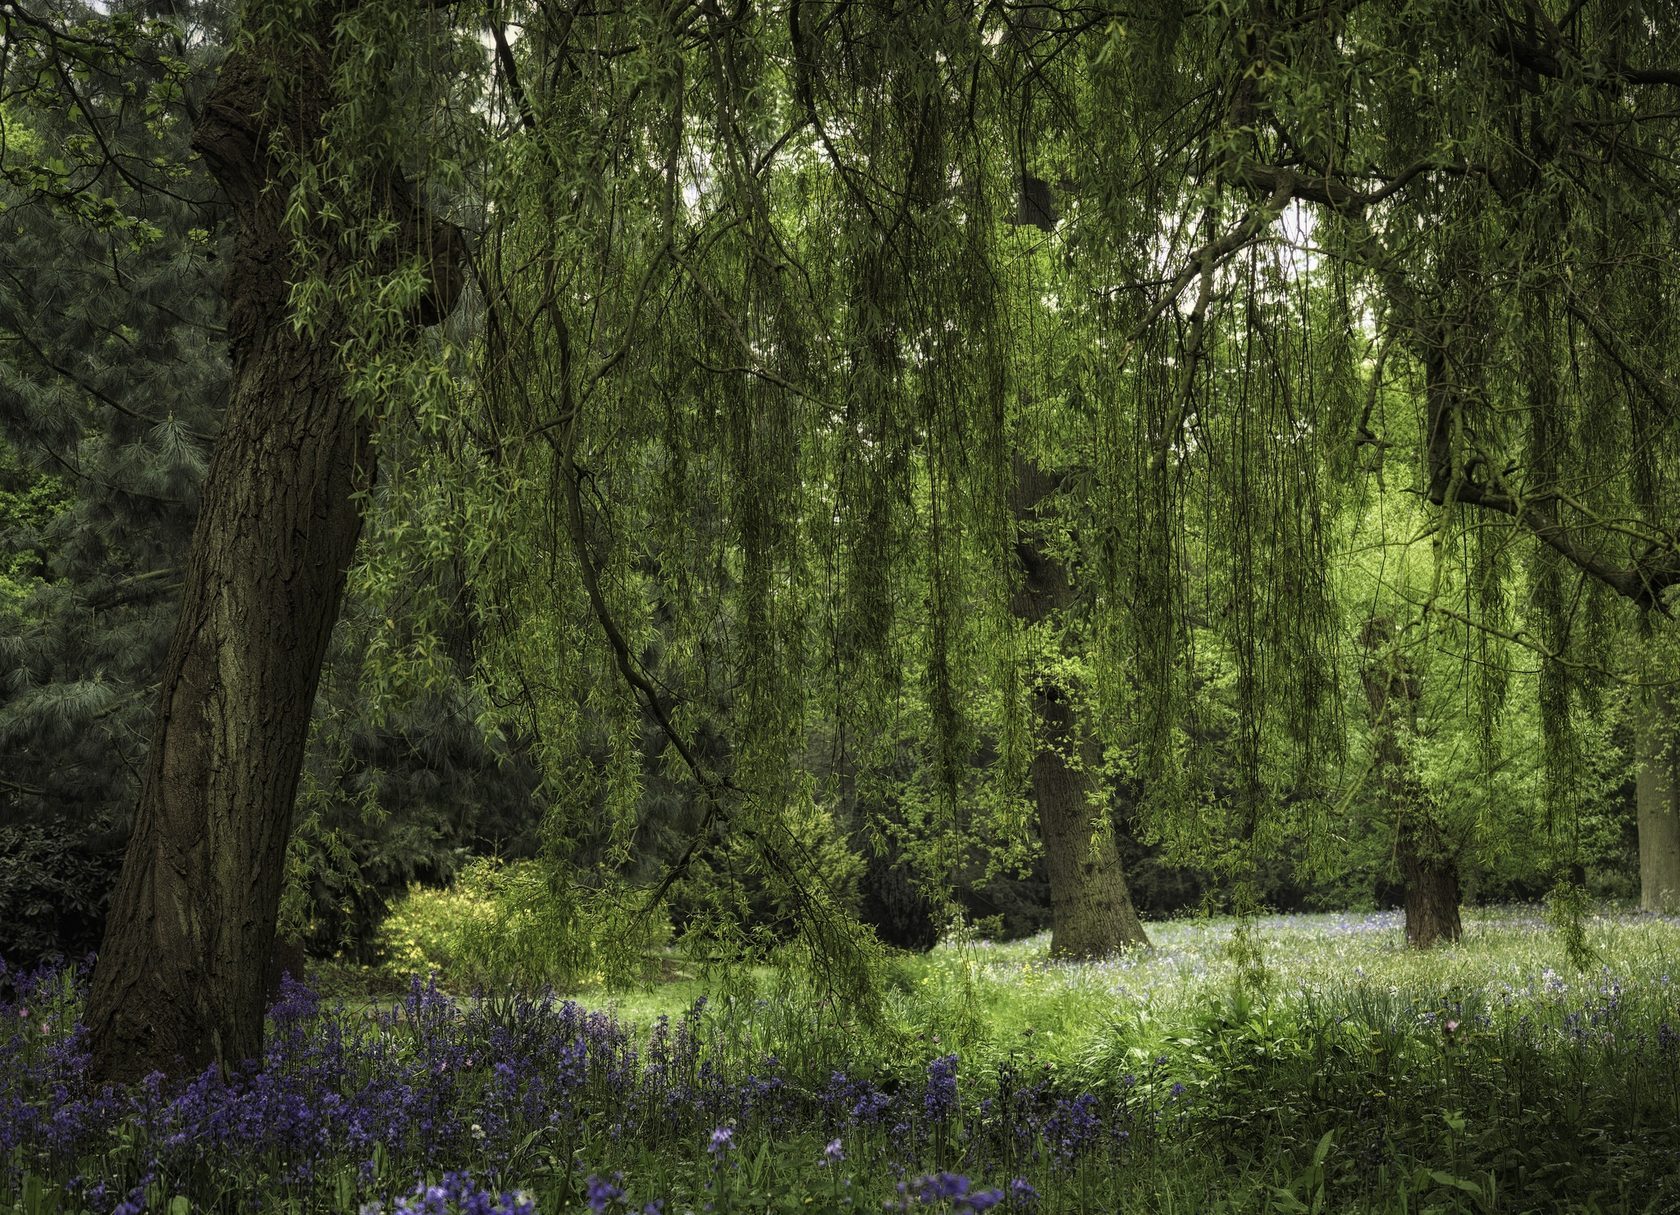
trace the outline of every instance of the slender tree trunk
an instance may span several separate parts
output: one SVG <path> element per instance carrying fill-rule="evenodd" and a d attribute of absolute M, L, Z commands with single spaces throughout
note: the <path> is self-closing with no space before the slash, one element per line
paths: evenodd
<path fill-rule="evenodd" d="M 300 276 L 282 220 L 290 186 L 271 156 L 261 112 L 272 78 L 304 81 L 285 117 L 296 146 L 315 146 L 328 105 L 326 61 L 274 64 L 261 46 L 239 45 L 225 63 L 194 138 L 237 216 L 237 243 L 227 282 L 233 373 L 231 397 L 206 484 L 185 580 L 182 608 L 162 676 L 159 709 L 134 824 L 93 978 L 87 1015 L 96 1076 L 117 1080 L 197 1070 L 213 1062 L 227 1069 L 261 1055 L 265 971 L 273 948 L 286 844 L 316 685 L 362 522 L 356 495 L 370 486 L 374 465 L 368 423 L 349 399 L 335 346 L 345 333 L 331 322 L 308 334 L 293 329 L 289 304 L 291 281 Z M 384 201 L 411 231 L 417 216 L 394 177 Z M 432 309 L 447 312 L 454 286 L 434 283 Z"/>
<path fill-rule="evenodd" d="M 1052 906 L 1052 955 L 1060 957 L 1100 957 L 1134 945 L 1148 945 L 1147 936 L 1132 903 L 1112 830 L 1101 829 L 1101 800 L 1093 798 L 1093 764 L 1067 690 L 1042 673 L 1032 697 L 1041 732 L 1031 764 L 1031 780 L 1045 852 Z M 1073 594 L 1065 570 L 1032 529 L 1043 521 L 1043 508 L 1055 487 L 1050 477 L 1026 460 L 1016 458 L 1016 514 L 1021 533 L 1016 546 L 1025 574 L 1013 607 L 1017 617 L 1037 624 L 1072 606 Z"/>
<path fill-rule="evenodd" d="M 1461 937 L 1460 888 L 1456 857 L 1429 812 L 1427 797 L 1408 768 L 1404 738 L 1416 732 L 1416 708 L 1420 693 L 1419 683 L 1403 655 L 1391 651 L 1392 625 L 1385 617 L 1374 617 L 1366 622 L 1363 640 L 1368 656 L 1363 678 L 1373 734 L 1374 764 L 1385 807 L 1394 820 L 1396 858 L 1402 881 L 1406 940 L 1411 947 L 1426 950 L 1442 940 L 1455 941 Z"/>
<path fill-rule="evenodd" d="M 1637 713 L 1635 722 L 1637 763 L 1636 796 L 1641 905 L 1647 911 L 1680 915 L 1680 731 L 1677 727 L 1674 698 L 1669 688 L 1652 688 Z"/>

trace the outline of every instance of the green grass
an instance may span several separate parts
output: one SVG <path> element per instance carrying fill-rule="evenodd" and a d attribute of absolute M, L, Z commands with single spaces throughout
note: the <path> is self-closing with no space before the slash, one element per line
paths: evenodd
<path fill-rule="evenodd" d="M 1050 959 L 1048 934 L 1006 943 L 978 940 L 947 942 L 925 955 L 899 955 L 888 964 L 885 1000 L 886 1041 L 899 1050 L 917 1042 L 989 1061 L 1021 1050 L 1059 1068 L 1106 1067 L 1121 1047 L 1140 1056 L 1162 1049 L 1237 985 L 1273 1003 L 1390 1002 L 1415 1007 L 1453 1001 L 1496 1005 L 1543 996 L 1557 999 L 1613 981 L 1633 995 L 1680 980 L 1680 920 L 1607 907 L 1582 918 L 1588 959 L 1571 960 L 1568 944 L 1537 907 L 1465 908 L 1463 939 L 1423 952 L 1405 946 L 1399 913 L 1334 913 L 1260 917 L 1239 934 L 1237 919 L 1200 916 L 1147 924 L 1151 945 L 1098 963 L 1066 963 Z M 441 986 L 462 995 L 506 985 L 538 986 L 517 970 L 497 975 L 480 964 L 454 968 L 463 925 L 489 931 L 488 908 L 477 893 L 418 891 L 396 909 L 393 958 L 381 971 L 326 970 L 330 988 L 393 994 L 415 970 L 436 972 Z M 655 982 L 615 990 L 589 982 L 562 993 L 639 1025 L 678 1014 L 702 996 L 737 1000 L 753 1023 L 777 991 L 777 978 L 767 966 L 739 967 L 711 973 L 672 956 Z M 775 1030 L 766 1027 L 757 1034 L 768 1050 Z"/>
<path fill-rule="evenodd" d="M 747 966 L 706 974 L 670 960 L 660 981 L 629 992 L 588 986 L 573 995 L 643 1028 L 708 997 L 706 1055 L 730 1075 L 748 1075 L 773 1054 L 793 1091 L 815 1095 L 837 1070 L 898 1092 L 920 1092 L 930 1058 L 959 1053 L 965 1112 L 951 1125 L 952 1144 L 998 1135 L 997 1114 L 984 1106 L 1011 1086 L 1047 1093 L 1015 1171 L 1032 1178 L 1044 1196 L 1040 1211 L 1377 1211 L 1680 1211 L 1680 974 L 1680 921 L 1607 909 L 1587 917 L 1573 949 L 1536 908 L 1467 909 L 1463 940 L 1425 953 L 1406 949 L 1395 914 L 1188 919 L 1148 925 L 1153 947 L 1094 964 L 1052 962 L 1046 937 L 1008 943 L 950 942 L 923 956 L 896 957 L 886 968 L 882 1017 L 874 1022 L 824 999 L 821 982 Z M 872 1198 L 823 1196 L 836 1177 L 815 1165 L 830 1127 L 741 1125 L 746 1186 L 731 1201 L 738 1210 L 877 1209 L 902 1137 L 864 1126 L 846 1132 L 850 1165 Z M 642 1191 L 704 1202 L 705 1152 L 592 1140 L 591 1170 L 622 1170 Z M 1129 1118 L 1134 1138 L 1072 1161 L 1058 1159 L 1046 1118 L 1052 1095 L 1092 1094 L 1109 1127 Z M 462 994 L 479 984 L 490 996 L 520 977 L 474 971 L 441 979 Z M 448 895 L 432 896 L 426 915 L 449 922 Z"/>
<path fill-rule="evenodd" d="M 1606 908 L 1583 919 L 1585 942 L 1595 959 L 1584 971 L 1572 962 L 1565 942 L 1536 907 L 1466 908 L 1463 940 L 1422 952 L 1405 947 L 1399 913 L 1336 913 L 1269 916 L 1253 920 L 1247 958 L 1234 949 L 1235 918 L 1193 917 L 1146 924 L 1152 946 L 1094 964 L 1052 961 L 1047 933 L 1014 942 L 947 942 L 925 955 L 899 955 L 888 967 L 886 1011 L 889 1022 L 912 1036 L 968 1052 L 1005 1053 L 1024 1046 L 1060 1066 L 1075 1065 L 1110 1044 L 1119 1025 L 1137 1038 L 1168 1037 L 1238 982 L 1243 965 L 1270 997 L 1325 1000 L 1359 992 L 1417 1000 L 1478 998 L 1492 1003 L 1549 988 L 1554 995 L 1615 978 L 1627 991 L 1680 979 L 1680 920 Z M 451 969 L 461 925 L 486 916 L 479 896 L 419 890 L 396 913 L 398 947 L 382 972 L 326 968 L 320 976 L 343 990 L 399 991 L 410 973 L 434 970 L 442 987 L 460 994 L 508 983 L 532 986 L 521 973 L 492 974 L 479 967 Z M 736 968 L 725 982 L 673 957 L 657 981 L 625 990 L 585 983 L 563 993 L 640 1025 L 681 1012 L 702 995 L 765 996 L 776 984 L 769 967 Z"/>
<path fill-rule="evenodd" d="M 1253 923 L 1265 991 L 1276 999 L 1336 999 L 1358 991 L 1426 1002 L 1441 997 L 1495 1002 L 1550 987 L 1555 994 L 1616 978 L 1626 990 L 1664 985 L 1664 975 L 1680 983 L 1680 920 L 1612 912 L 1591 915 L 1583 927 L 1598 964 L 1583 972 L 1570 963 L 1564 946 L 1537 908 L 1467 909 L 1463 940 L 1425 952 L 1406 948 L 1397 915 L 1329 914 L 1266 917 Z M 1168 1036 L 1238 982 L 1239 963 L 1232 950 L 1234 919 L 1215 917 L 1147 924 L 1152 947 L 1098 963 L 1070 964 L 1050 960 L 1046 935 L 1004 944 L 943 945 L 928 955 L 900 963 L 908 980 L 896 1002 L 898 1015 L 908 1022 L 941 1019 L 953 998 L 971 999 L 983 1044 L 1003 1049 L 1029 1039 L 1039 1055 L 1072 1064 L 1109 1040 L 1116 1024 L 1133 1023 L 1135 1032 Z"/>

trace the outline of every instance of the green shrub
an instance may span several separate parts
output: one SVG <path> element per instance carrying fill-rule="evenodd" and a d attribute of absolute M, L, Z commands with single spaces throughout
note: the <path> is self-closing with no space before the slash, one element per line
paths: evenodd
<path fill-rule="evenodd" d="M 622 984 L 637 977 L 666 937 L 659 915 L 641 916 L 639 892 L 626 889 L 586 889 L 542 862 L 478 858 L 466 864 L 446 890 L 413 887 L 394 904 L 383 925 L 380 938 L 387 968 L 397 973 L 436 972 L 446 984 L 461 989 L 477 986 L 552 986 L 558 990 Z"/>

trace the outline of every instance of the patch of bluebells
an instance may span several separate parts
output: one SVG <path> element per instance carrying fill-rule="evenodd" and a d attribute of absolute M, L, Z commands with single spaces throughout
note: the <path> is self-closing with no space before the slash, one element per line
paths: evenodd
<path fill-rule="evenodd" d="M 1117 1163 L 1140 1144 L 1157 1140 L 1164 1117 L 1175 1112 L 1165 1060 L 1158 1057 L 1141 1082 L 1137 1075 L 1126 1075 L 1100 1092 L 1068 1092 L 1048 1066 L 1028 1074 L 1009 1061 L 998 1067 L 996 1093 L 981 1100 L 976 1108 L 975 1137 L 986 1145 L 979 1158 L 996 1160 L 1010 1167 L 1045 1168 L 1056 1174 L 1070 1174 L 1080 1163 L 1101 1155 Z"/>
<path fill-rule="evenodd" d="M 828 1085 L 818 1096 L 830 1130 L 847 1125 L 874 1126 L 887 1121 L 888 1115 L 895 1112 L 896 1106 L 893 1096 L 879 1088 L 871 1081 L 863 1079 L 851 1079 L 845 1072 L 837 1071 L 832 1074 Z"/>
<path fill-rule="evenodd" d="M 437 1183 L 420 1182 L 411 1193 L 398 1199 L 389 1209 L 377 1201 L 362 1204 L 359 1215 L 535 1215 L 536 1203 L 525 1192 L 504 1192 L 497 1194 L 480 1187 L 464 1172 L 446 1173 Z"/>
<path fill-rule="evenodd" d="M 24 1173 L 65 1179 L 64 1192 L 96 1212 L 140 1211 L 154 1185 L 213 1204 L 231 1199 L 230 1185 L 309 1203 L 350 1188 L 368 1215 L 524 1215 L 533 1208 L 529 1196 L 482 1188 L 463 1170 L 391 1198 L 391 1180 L 440 1160 L 473 1165 L 480 1175 L 503 1176 L 518 1143 L 540 1138 L 563 1174 L 584 1143 L 594 1152 L 626 1137 L 675 1149 L 694 1131 L 716 1164 L 736 1151 L 741 1137 L 827 1124 L 836 1132 L 891 1131 L 901 1177 L 914 1172 L 927 1127 L 961 1122 L 955 1053 L 932 1059 L 919 1086 L 835 1075 L 816 1093 L 789 1082 L 778 1059 L 767 1057 L 745 1075 L 733 1072 L 701 1002 L 680 1018 L 657 1022 L 641 1045 L 610 1017 L 552 998 L 457 1001 L 418 979 L 394 1007 L 355 1014 L 324 1004 L 306 985 L 286 979 L 272 1008 L 264 1056 L 226 1074 L 214 1067 L 173 1085 L 159 1074 L 127 1087 L 90 1085 L 85 1033 L 73 1016 L 85 972 L 4 973 L 12 997 L 0 1006 L 0 1139 L 13 1183 Z M 985 1211 L 1002 1191 L 969 1188 L 942 1172 L 922 1174 L 906 1190 L 913 1202 L 952 1210 Z M 593 1210 L 634 1210 L 618 1177 L 580 1180 L 576 1184 Z M 997 1168 L 981 1140 L 968 1137 L 963 1158 L 971 1170 Z M 822 1167 L 837 1167 L 848 1158 L 837 1133 L 822 1154 Z M 128 1160 L 105 1176 L 89 1163 Z M 119 1137 L 137 1151 L 112 1153 Z"/>
<path fill-rule="evenodd" d="M 757 1119 L 769 1129 L 779 1130 L 787 1126 L 794 1107 L 780 1060 L 774 1054 L 765 1057 L 754 1071 L 746 1076 L 736 1087 L 739 1107 L 733 1112 L 742 1121 Z"/>
<path fill-rule="evenodd" d="M 102 1156 L 120 1126 L 146 1147 L 150 1172 L 179 1180 L 232 1161 L 283 1191 L 307 1193 L 350 1161 L 365 1162 L 356 1180 L 366 1189 L 376 1181 L 366 1166 L 376 1149 L 388 1160 L 416 1163 L 476 1156 L 489 1166 L 507 1158 L 509 1133 L 599 1107 L 635 1069 L 627 1035 L 610 1019 L 568 1003 L 529 1002 L 508 1025 L 416 981 L 401 1005 L 357 1020 L 340 1009 L 325 1009 L 305 986 L 287 979 L 273 1008 L 265 1056 L 225 1076 L 213 1066 L 182 1084 L 169 1086 L 156 1074 L 129 1088 L 90 1085 L 84 1030 L 72 1022 L 76 983 L 57 973 L 0 972 L 11 997 L 0 1004 L 0 1156 L 10 1159 L 11 1178 L 0 1177 L 0 1189 L 27 1171 L 50 1177 L 79 1175 L 78 1159 Z M 77 1194 L 97 1211 L 110 1193 L 128 1193 L 130 1179 L 77 1177 Z M 496 1209 L 462 1189 L 452 1209 Z M 139 1201 L 130 1193 L 117 1207 Z"/>
<path fill-rule="evenodd" d="M 958 1212 L 985 1212 L 1004 1200 L 1004 1192 L 1000 1189 L 972 1189 L 968 1176 L 949 1172 L 921 1176 L 910 1182 L 901 1181 L 896 1185 L 897 1198 L 884 1206 L 888 1212 L 905 1212 L 930 1207 L 936 1210 Z"/>
<path fill-rule="evenodd" d="M 1062 1165 L 1070 1166 L 1078 1163 L 1096 1144 L 1102 1129 L 1097 1100 L 1092 1094 L 1086 1093 L 1070 1098 L 1058 1098 L 1051 1114 L 1045 1121 L 1043 1131 L 1054 1158 Z"/>
<path fill-rule="evenodd" d="M 128 1088 L 90 1084 L 85 1032 L 74 1019 L 86 970 L 8 971 L 0 964 L 0 1194 L 11 1192 L 24 1172 L 56 1180 L 72 1203 L 100 1214 L 139 1211 L 153 1183 L 213 1206 L 255 1191 L 313 1206 L 351 1186 L 357 1205 L 379 1215 L 529 1215 L 533 1203 L 520 1192 L 480 1188 L 463 1170 L 392 1199 L 393 1186 L 443 1163 L 470 1166 L 478 1176 L 524 1184 L 540 1177 L 599 1211 L 658 1211 L 631 1203 L 620 1175 L 599 1173 L 624 1143 L 680 1160 L 700 1153 L 714 1179 L 733 1174 L 739 1149 L 766 1137 L 806 1133 L 827 1145 L 816 1164 L 838 1183 L 842 1161 L 861 1179 L 903 1181 L 888 1200 L 898 1210 L 1028 1210 L 1038 1193 L 1020 1172 L 1059 1178 L 1126 1155 L 1191 1125 L 1210 1079 L 1188 1088 L 1161 1055 L 1139 1076 L 1110 1078 L 1095 1092 L 1071 1088 L 1049 1068 L 1007 1058 L 991 1073 L 965 1069 L 955 1052 L 934 1057 L 923 1070 L 863 1076 L 835 1070 L 825 1084 L 790 1075 L 774 1055 L 749 1064 L 730 1055 L 726 1022 L 700 1001 L 678 1018 L 662 1018 L 638 1038 L 609 1016 L 551 996 L 455 999 L 420 980 L 391 1008 L 353 1014 L 287 979 L 273 1008 L 264 1056 L 226 1075 L 214 1068 L 175 1084 L 157 1075 Z M 1548 973 L 1493 1011 L 1443 999 L 1404 1014 L 1432 1041 L 1470 1042 L 1502 1033 L 1501 1058 L 1528 1058 L 1549 1046 L 1600 1052 L 1608 1065 L 1671 1078 L 1680 1064 L 1674 989 L 1663 984 L 1655 1010 L 1636 1002 L 1612 974 L 1567 984 Z M 1016 1179 L 1004 1190 L 971 1185 L 969 1176 Z"/>
<path fill-rule="evenodd" d="M 589 1175 L 585 1185 L 586 1203 L 595 1215 L 599 1215 L 620 1202 L 625 1195 L 621 1184 L 623 1179 L 622 1174 L 615 1173 L 610 1181 L 595 1175 Z"/>

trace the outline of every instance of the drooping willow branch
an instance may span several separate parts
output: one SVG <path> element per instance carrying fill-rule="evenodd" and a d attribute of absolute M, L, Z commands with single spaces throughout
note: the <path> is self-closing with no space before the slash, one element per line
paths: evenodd
<path fill-rule="evenodd" d="M 578 409 L 573 398 L 569 327 L 557 304 L 551 282 L 542 306 L 560 352 L 560 406 L 556 424 L 542 428 L 542 435 L 555 460 L 567 540 L 576 562 L 592 614 L 610 648 L 616 669 L 626 684 L 642 702 L 660 730 L 705 794 L 708 808 L 681 855 L 671 864 L 642 907 L 643 916 L 651 912 L 684 874 L 715 825 L 726 816 L 724 797 L 741 793 L 726 775 L 710 772 L 700 759 L 696 750 L 677 727 L 658 687 L 641 671 L 602 591 L 599 569 L 590 548 L 580 486 L 586 474 L 576 460 Z"/>
<path fill-rule="evenodd" d="M 623 342 L 591 365 L 586 376 L 576 374 L 572 333 L 561 307 L 555 262 L 546 258 L 542 295 L 534 311 L 547 325 L 556 347 L 559 398 L 552 417 L 525 428 L 524 439 L 542 438 L 553 461 L 552 504 L 558 508 L 560 531 L 573 557 L 592 618 L 606 642 L 616 672 L 644 708 L 699 787 L 706 803 L 705 815 L 679 857 L 668 866 L 642 907 L 643 916 L 651 912 L 685 873 L 720 822 L 730 819 L 732 802 L 751 796 L 726 774 L 713 770 L 678 726 L 669 699 L 640 666 L 603 590 L 601 567 L 592 548 L 582 486 L 590 474 L 578 458 L 577 444 L 582 410 L 640 339 L 644 306 L 661 269 L 675 265 L 702 293 L 751 361 L 754 375 L 809 398 L 796 384 L 760 366 L 739 323 L 702 274 L 676 242 L 672 220 L 671 183 L 667 181 L 661 243 L 653 250 L 627 321 Z M 796 860 L 749 822 L 737 828 L 758 847 L 765 863 L 782 878 L 817 938 L 828 941 L 818 949 L 834 954 L 832 927 L 818 923 L 822 901 L 805 888 L 799 874 L 816 868 L 808 852 Z M 532 136 L 559 178 L 567 175 L 556 148 L 545 139 L 545 121 L 533 93 L 521 82 L 517 61 L 503 28 L 491 30 L 496 62 L 514 106 L 519 126 Z M 682 136 L 680 121 L 668 131 L 672 144 L 662 159 L 671 172 Z M 490 332 L 507 333 L 495 303 L 500 297 L 486 288 L 484 296 L 491 303 Z M 717 226 L 709 235 L 713 242 L 741 223 L 739 218 Z M 712 5 L 697 6 L 715 22 L 730 23 L 739 17 L 723 18 Z M 764 163 L 752 168 L 743 161 L 737 171 L 757 173 Z M 805 850 L 801 840 L 788 836 L 795 851 Z M 777 141 L 778 148 L 795 132 Z"/>
<path fill-rule="evenodd" d="M 1190 337 L 1186 354 L 1187 369 L 1174 402 L 1174 412 L 1151 459 L 1150 472 L 1152 476 L 1161 473 L 1187 413 L 1192 387 L 1194 366 L 1200 349 L 1207 310 L 1210 302 L 1214 272 L 1227 260 L 1245 247 L 1278 216 L 1291 197 L 1288 182 L 1279 184 L 1267 200 L 1252 211 L 1230 231 L 1192 252 L 1186 266 L 1136 327 L 1115 362 L 1114 371 L 1122 368 L 1156 322 L 1173 306 L 1193 281 L 1200 280 L 1197 299 L 1192 311 Z"/>
<path fill-rule="evenodd" d="M 1413 333 L 1425 370 L 1426 496 L 1435 506 L 1467 505 L 1508 517 L 1570 564 L 1641 608 L 1670 614 L 1663 601 L 1666 590 L 1680 585 L 1680 548 L 1647 538 L 1646 550 L 1624 565 L 1583 544 L 1557 508 L 1570 505 L 1566 496 L 1556 491 L 1520 495 L 1507 490 L 1501 477 L 1475 475 L 1481 461 L 1460 462 L 1452 441 L 1453 404 L 1448 398 L 1444 321 L 1432 316 L 1369 223 L 1370 209 L 1431 170 L 1459 176 L 1469 170 L 1462 164 L 1433 164 L 1421 160 L 1391 178 L 1378 190 L 1364 191 L 1330 175 L 1310 180 L 1290 169 L 1256 164 L 1243 165 L 1236 177 L 1252 187 L 1270 189 L 1269 207 L 1281 197 L 1325 207 L 1347 220 L 1362 257 L 1381 281 L 1398 314 L 1397 322 Z M 1646 375 L 1636 373 L 1617 342 L 1590 313 L 1572 301 L 1570 310 L 1586 324 L 1600 348 L 1661 406 L 1669 399 Z"/>

